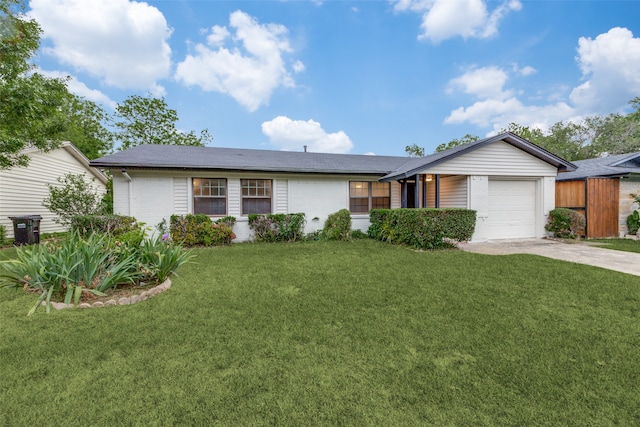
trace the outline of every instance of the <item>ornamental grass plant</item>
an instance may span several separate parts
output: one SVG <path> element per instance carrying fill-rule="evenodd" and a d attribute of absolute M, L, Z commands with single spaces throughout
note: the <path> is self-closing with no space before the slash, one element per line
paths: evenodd
<path fill-rule="evenodd" d="M 105 291 L 126 284 L 143 285 L 162 282 L 181 265 L 189 260 L 190 254 L 171 242 L 163 242 L 158 238 L 141 241 L 140 236 L 122 235 L 122 241 L 107 234 L 94 233 L 83 237 L 77 232 L 70 232 L 65 238 L 49 243 L 17 248 L 15 259 L 0 261 L 4 271 L 2 276 L 9 287 L 21 287 L 40 295 L 28 314 L 32 315 L 43 300 L 46 312 L 50 312 L 52 301 L 77 304 L 84 293 L 99 296 L 105 296 Z"/>

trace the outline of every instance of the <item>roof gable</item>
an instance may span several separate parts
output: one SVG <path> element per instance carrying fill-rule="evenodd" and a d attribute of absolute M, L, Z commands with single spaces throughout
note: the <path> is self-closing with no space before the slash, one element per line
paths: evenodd
<path fill-rule="evenodd" d="M 452 160 L 465 154 L 469 153 L 497 142 L 503 142 L 511 145 L 555 167 L 560 170 L 575 170 L 575 165 L 520 137 L 511 133 L 505 133 L 453 148 L 446 151 L 415 159 L 407 163 L 393 172 L 382 178 L 387 181 L 407 178 L 424 170 Z"/>

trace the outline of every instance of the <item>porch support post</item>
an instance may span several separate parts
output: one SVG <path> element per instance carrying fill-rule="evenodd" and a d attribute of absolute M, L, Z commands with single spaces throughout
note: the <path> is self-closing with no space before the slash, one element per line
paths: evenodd
<path fill-rule="evenodd" d="M 423 188 L 422 195 L 422 208 L 427 207 L 427 175 L 425 174 L 423 175 L 422 176 L 422 190 Z"/>
<path fill-rule="evenodd" d="M 407 194 L 408 192 L 406 179 L 401 181 L 402 189 L 401 208 L 406 208 L 407 206 Z"/>
<path fill-rule="evenodd" d="M 420 183 L 421 185 L 420 179 L 421 175 L 416 173 L 415 178 L 415 184 L 414 193 L 413 198 L 414 196 L 414 204 L 415 208 L 419 208 L 423 206 L 420 205 Z"/>
<path fill-rule="evenodd" d="M 436 173 L 435 178 L 435 207 L 438 208 L 440 207 L 440 175 Z"/>

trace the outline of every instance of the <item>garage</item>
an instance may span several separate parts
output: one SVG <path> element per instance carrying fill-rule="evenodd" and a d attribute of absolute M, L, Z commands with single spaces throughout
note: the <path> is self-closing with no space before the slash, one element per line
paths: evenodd
<path fill-rule="evenodd" d="M 535 180 L 489 179 L 488 188 L 489 203 L 488 216 L 488 229 L 487 238 L 492 239 L 529 238 L 536 237 L 536 218 L 538 210 L 536 204 L 537 186 Z"/>

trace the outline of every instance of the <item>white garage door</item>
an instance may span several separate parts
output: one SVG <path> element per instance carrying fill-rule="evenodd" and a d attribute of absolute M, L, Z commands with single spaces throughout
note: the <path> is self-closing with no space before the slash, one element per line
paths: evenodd
<path fill-rule="evenodd" d="M 536 236 L 536 181 L 496 180 L 489 179 L 489 215 L 488 222 L 489 226 L 488 239 L 527 238 Z"/>

